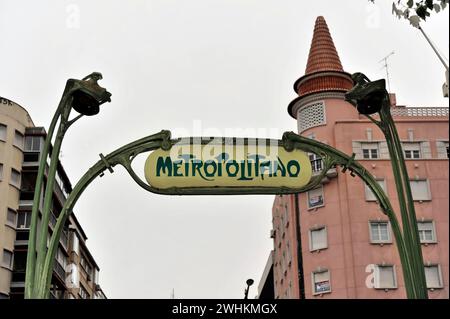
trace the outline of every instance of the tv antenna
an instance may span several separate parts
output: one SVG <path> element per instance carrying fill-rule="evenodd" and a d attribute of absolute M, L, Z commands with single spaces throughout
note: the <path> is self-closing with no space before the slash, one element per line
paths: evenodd
<path fill-rule="evenodd" d="M 390 81 L 389 76 L 388 59 L 388 58 L 394 54 L 395 54 L 395 51 L 392 51 L 392 52 L 379 61 L 378 63 L 384 62 L 384 64 L 382 68 L 384 68 L 386 69 L 386 73 L 388 88 L 388 92 L 391 93 Z"/>

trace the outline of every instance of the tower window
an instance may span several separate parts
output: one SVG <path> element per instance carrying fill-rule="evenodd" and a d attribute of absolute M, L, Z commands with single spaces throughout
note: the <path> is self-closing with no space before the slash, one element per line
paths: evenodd
<path fill-rule="evenodd" d="M 420 147 L 420 143 L 416 142 L 410 142 L 406 143 L 403 143 L 403 147 L 404 151 L 405 159 L 420 159 L 421 157 Z"/>
<path fill-rule="evenodd" d="M 378 159 L 379 157 L 379 150 L 378 143 L 361 143 L 362 152 L 364 160 L 365 159 Z"/>

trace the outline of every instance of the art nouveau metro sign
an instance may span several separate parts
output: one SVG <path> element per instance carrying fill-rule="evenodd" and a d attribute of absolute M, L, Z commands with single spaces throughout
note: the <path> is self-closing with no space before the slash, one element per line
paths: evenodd
<path fill-rule="evenodd" d="M 312 175 L 312 169 L 307 153 L 297 149 L 288 151 L 281 145 L 281 141 L 266 139 L 209 138 L 207 142 L 194 138 L 187 138 L 176 143 L 168 150 L 158 149 L 150 153 L 145 164 L 145 176 L 148 183 L 154 188 L 163 190 L 174 189 L 199 188 L 197 189 L 240 188 L 265 189 L 272 188 L 299 188 L 308 184 Z"/>

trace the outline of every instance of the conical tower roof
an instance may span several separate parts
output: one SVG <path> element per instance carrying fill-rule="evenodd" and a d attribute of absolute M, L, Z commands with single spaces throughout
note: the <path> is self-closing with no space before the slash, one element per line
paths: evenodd
<path fill-rule="evenodd" d="M 323 16 L 319 16 L 316 20 L 307 63 L 305 74 L 295 82 L 294 89 L 299 96 L 289 104 L 288 111 L 291 116 L 295 118 L 298 109 L 301 105 L 300 101 L 309 96 L 316 94 L 327 92 L 346 92 L 353 87 L 353 82 L 350 75 L 344 71 L 338 54 L 326 22 Z"/>
<path fill-rule="evenodd" d="M 324 17 L 319 16 L 316 20 L 307 65 L 305 72 L 305 74 L 309 74 L 321 71 L 343 71 L 342 65 Z"/>

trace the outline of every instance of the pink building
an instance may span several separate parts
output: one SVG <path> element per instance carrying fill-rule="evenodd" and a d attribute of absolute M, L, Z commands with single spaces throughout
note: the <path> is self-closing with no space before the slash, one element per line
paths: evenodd
<path fill-rule="evenodd" d="M 330 170 L 321 187 L 303 194 L 276 197 L 273 206 L 273 234 L 274 242 L 273 265 L 275 298 L 406 298 L 402 271 L 396 245 L 387 217 L 382 214 L 372 194 L 358 177 L 352 177 L 337 170 Z M 357 158 L 377 179 L 386 191 L 397 213 L 398 201 L 387 146 L 381 131 L 366 118 L 359 115 L 355 108 L 344 100 L 344 93 L 353 86 L 350 75 L 344 71 L 324 18 L 317 17 L 305 75 L 295 82 L 294 89 L 299 96 L 289 104 L 288 112 L 298 122 L 298 133 L 303 136 L 313 138 L 337 148 L 349 155 L 355 153 Z M 430 298 L 449 298 L 449 223 L 448 108 L 422 108 L 398 106 L 392 94 L 392 111 L 403 145 L 415 203 Z M 311 153 L 313 168 L 316 172 L 322 169 L 322 161 Z"/>

